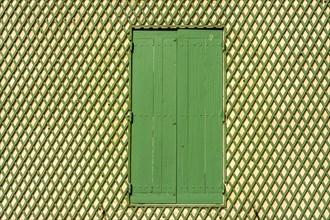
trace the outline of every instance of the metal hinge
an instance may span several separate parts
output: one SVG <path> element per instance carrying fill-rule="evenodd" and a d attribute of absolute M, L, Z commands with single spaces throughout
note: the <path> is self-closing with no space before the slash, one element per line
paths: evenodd
<path fill-rule="evenodd" d="M 135 43 L 131 42 L 131 45 L 130 48 L 132 54 L 134 51 L 134 44 Z"/>
<path fill-rule="evenodd" d="M 226 50 L 226 46 L 225 42 L 222 42 L 222 50 L 225 51 Z"/>
<path fill-rule="evenodd" d="M 127 116 L 127 119 L 131 122 L 129 123 L 133 123 L 133 113 L 134 112 L 130 111 Z"/>
<path fill-rule="evenodd" d="M 223 188 L 222 194 L 226 194 L 226 185 L 224 183 Z"/>
<path fill-rule="evenodd" d="M 132 195 L 132 189 L 133 187 L 131 183 L 129 183 L 129 186 L 128 191 L 129 195 Z"/>
<path fill-rule="evenodd" d="M 225 122 L 226 120 L 226 113 L 224 112 L 222 112 L 222 121 Z"/>

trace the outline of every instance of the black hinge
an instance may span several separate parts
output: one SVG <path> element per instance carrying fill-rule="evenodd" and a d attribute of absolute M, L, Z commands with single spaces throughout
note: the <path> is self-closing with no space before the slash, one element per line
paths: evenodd
<path fill-rule="evenodd" d="M 226 120 L 226 113 L 224 112 L 222 112 L 222 121 L 225 122 Z"/>
<path fill-rule="evenodd" d="M 224 183 L 223 188 L 222 194 L 226 194 L 226 185 Z"/>
<path fill-rule="evenodd" d="M 224 41 L 222 44 L 222 50 L 225 51 L 226 49 L 226 45 Z"/>
<path fill-rule="evenodd" d="M 129 186 L 128 191 L 129 195 L 132 195 L 132 189 L 133 187 L 131 183 L 129 183 Z"/>
<path fill-rule="evenodd" d="M 131 42 L 131 48 L 130 46 L 131 52 L 132 54 L 134 50 L 134 44 L 135 43 Z"/>
<path fill-rule="evenodd" d="M 127 119 L 131 122 L 129 123 L 133 123 L 133 113 L 134 112 L 130 111 L 127 116 Z"/>

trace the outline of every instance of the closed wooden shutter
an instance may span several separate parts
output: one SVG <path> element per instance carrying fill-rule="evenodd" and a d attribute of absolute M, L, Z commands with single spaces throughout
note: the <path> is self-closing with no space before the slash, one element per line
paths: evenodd
<path fill-rule="evenodd" d="M 223 161 L 222 148 L 222 32 L 215 30 L 178 30 L 178 91 L 177 95 L 178 99 L 178 150 L 177 199 L 177 203 L 197 203 L 201 204 L 214 203 L 220 203 L 222 200 L 222 188 L 223 183 L 222 170 Z"/>
<path fill-rule="evenodd" d="M 176 61 L 176 32 L 148 31 L 142 31 L 134 34 L 134 50 L 132 63 L 133 67 L 132 76 L 132 103 L 133 115 L 132 133 L 131 174 L 132 190 L 131 203 L 176 203 Z"/>
<path fill-rule="evenodd" d="M 133 122 L 131 128 L 131 178 L 132 187 L 131 203 L 154 203 L 217 204 L 222 202 L 223 176 L 222 115 L 223 108 L 222 103 L 222 32 L 218 30 L 174 30 L 168 31 L 140 30 L 133 33 L 134 50 L 132 60 L 132 100 Z"/>

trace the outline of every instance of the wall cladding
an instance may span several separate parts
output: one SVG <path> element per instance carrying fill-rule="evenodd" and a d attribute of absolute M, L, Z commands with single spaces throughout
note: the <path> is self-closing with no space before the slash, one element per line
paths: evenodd
<path fill-rule="evenodd" d="M 64 219 L 220 219 L 261 219 L 314 217 L 318 219 L 330 217 L 330 53 L 330 1 L 265 1 L 89 1 L 0 1 L 0 8 L 0 169 L 0 219 Z M 188 207 L 128 207 L 125 197 L 128 191 L 128 122 L 127 118 L 129 97 L 128 58 L 130 51 L 129 30 L 133 26 L 221 25 L 226 30 L 227 84 L 227 159 L 226 208 Z"/>

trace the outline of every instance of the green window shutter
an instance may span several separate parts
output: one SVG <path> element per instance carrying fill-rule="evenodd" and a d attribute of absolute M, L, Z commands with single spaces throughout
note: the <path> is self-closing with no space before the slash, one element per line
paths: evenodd
<path fill-rule="evenodd" d="M 195 203 L 204 204 L 213 203 L 213 204 L 222 202 L 223 164 L 222 139 L 222 49 L 222 32 L 218 30 L 178 30 L 178 37 L 178 122 L 178 178 L 177 203 Z"/>
<path fill-rule="evenodd" d="M 132 63 L 132 106 L 134 117 L 134 121 L 132 125 L 132 133 L 131 176 L 132 190 L 131 203 L 176 203 L 176 47 L 175 32 L 168 32 L 142 31 L 134 34 L 133 40 L 134 44 L 134 49 Z"/>
<path fill-rule="evenodd" d="M 133 33 L 134 50 L 132 60 L 132 107 L 134 115 L 131 139 L 131 179 L 132 187 L 131 203 L 158 203 L 217 204 L 222 202 L 223 175 L 222 126 L 222 32 L 218 30 L 186 30 L 170 31 L 140 30 Z"/>

